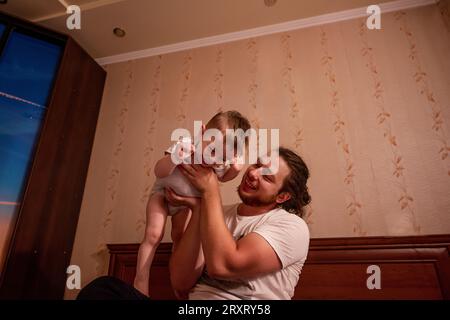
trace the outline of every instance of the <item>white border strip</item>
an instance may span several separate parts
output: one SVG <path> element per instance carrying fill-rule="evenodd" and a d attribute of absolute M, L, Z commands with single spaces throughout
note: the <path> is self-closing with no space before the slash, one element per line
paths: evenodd
<path fill-rule="evenodd" d="M 368 15 L 366 14 L 367 7 L 353 9 L 327 14 L 261 27 L 235 32 L 193 40 L 152 48 L 125 53 L 96 59 L 97 63 L 104 65 L 143 58 L 180 51 L 208 46 L 251 38 L 299 29 L 363 17 Z M 382 13 L 397 11 L 417 7 L 435 4 L 438 0 L 398 0 L 390 2 L 379 4 Z"/>

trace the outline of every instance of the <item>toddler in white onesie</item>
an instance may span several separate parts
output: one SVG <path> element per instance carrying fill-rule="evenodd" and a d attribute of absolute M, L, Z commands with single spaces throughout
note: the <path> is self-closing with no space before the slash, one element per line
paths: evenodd
<path fill-rule="evenodd" d="M 157 178 L 152 190 L 146 209 L 146 227 L 143 241 L 139 247 L 136 274 L 133 286 L 144 294 L 149 295 L 149 273 L 156 249 L 163 237 L 167 216 L 171 215 L 173 248 L 177 245 L 187 225 L 190 213 L 188 208 L 168 205 L 165 199 L 165 188 L 171 188 L 177 195 L 199 197 L 200 193 L 189 182 L 172 159 L 173 154 L 177 153 L 178 159 L 193 158 L 193 151 L 195 147 L 190 139 L 184 138 L 165 151 L 166 155 L 155 164 L 155 174 Z M 219 162 L 211 152 L 212 157 L 206 161 L 215 172 L 219 181 L 224 182 L 234 179 L 239 173 L 243 166 L 237 159 L 237 154 L 242 154 L 243 150 L 236 150 L 238 145 L 234 144 L 234 155 L 226 155 L 226 147 L 222 148 L 224 156 Z M 225 135 L 226 129 L 242 129 L 245 133 L 250 127 L 249 121 L 237 111 L 228 111 L 216 114 L 206 125 L 205 129 L 217 129 Z M 207 147 L 204 142 L 202 147 Z"/>

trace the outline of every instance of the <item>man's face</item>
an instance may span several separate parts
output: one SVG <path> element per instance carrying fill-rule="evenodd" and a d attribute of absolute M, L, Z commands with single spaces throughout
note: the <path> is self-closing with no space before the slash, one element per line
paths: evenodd
<path fill-rule="evenodd" d="M 279 166 L 278 170 L 275 174 L 265 175 L 261 175 L 262 168 L 270 168 L 270 163 L 262 165 L 260 161 L 256 164 L 250 166 L 245 173 L 238 188 L 239 195 L 243 203 L 252 206 L 258 206 L 275 205 L 286 201 L 286 194 L 278 194 L 283 185 L 284 180 L 290 173 L 290 169 L 282 157 L 279 157 Z"/>

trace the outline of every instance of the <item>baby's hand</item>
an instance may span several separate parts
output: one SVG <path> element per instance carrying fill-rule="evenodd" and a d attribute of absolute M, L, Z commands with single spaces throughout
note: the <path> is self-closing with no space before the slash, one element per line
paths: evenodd
<path fill-rule="evenodd" d="M 243 168 L 243 165 L 235 163 L 234 163 L 230 165 L 230 169 L 229 171 L 234 173 L 233 176 L 233 178 L 238 175 Z"/>
<path fill-rule="evenodd" d="M 244 165 L 240 163 L 242 161 L 236 161 L 234 158 L 232 162 L 230 165 L 230 167 L 225 173 L 218 181 L 225 182 L 229 181 L 237 177 L 241 170 L 243 169 Z"/>
<path fill-rule="evenodd" d="M 234 157 L 233 158 L 231 162 L 230 167 L 231 168 L 234 170 L 239 172 L 239 171 L 243 169 L 244 165 L 243 161 L 242 160 L 241 162 L 242 158 Z"/>

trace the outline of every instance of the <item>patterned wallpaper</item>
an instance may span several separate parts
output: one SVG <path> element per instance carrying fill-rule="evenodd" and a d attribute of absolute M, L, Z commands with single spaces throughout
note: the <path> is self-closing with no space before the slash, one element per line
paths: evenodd
<path fill-rule="evenodd" d="M 105 66 L 108 74 L 72 259 L 72 263 L 82 266 L 84 283 L 107 271 L 106 243 L 139 242 L 143 235 L 146 202 L 153 182 L 153 165 L 170 143 L 170 133 L 174 128 L 183 127 L 193 131 L 193 120 L 206 121 L 219 110 L 237 109 L 247 116 L 255 128 L 279 128 L 281 143 L 300 152 L 311 169 L 310 188 L 313 200 L 305 217 L 313 237 L 387 236 L 450 233 L 450 38 L 448 0 L 436 5 L 382 15 L 382 30 L 367 30 L 364 19 L 358 19 L 132 61 Z M 224 203 L 238 202 L 236 190 L 240 177 L 222 186 Z M 170 241 L 169 223 L 164 241 Z"/>

